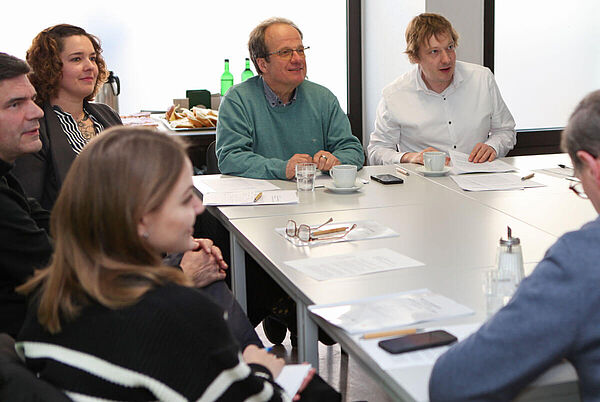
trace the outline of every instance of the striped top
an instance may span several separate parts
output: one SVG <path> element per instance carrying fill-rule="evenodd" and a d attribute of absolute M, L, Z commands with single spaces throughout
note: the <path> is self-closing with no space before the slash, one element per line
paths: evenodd
<path fill-rule="evenodd" d="M 69 143 L 76 154 L 79 154 L 84 147 L 89 141 L 82 134 L 75 120 L 72 115 L 63 111 L 58 105 L 53 105 L 53 109 L 59 121 L 63 131 L 66 135 Z M 104 130 L 104 126 L 90 113 L 84 108 L 84 113 L 90 117 L 93 123 L 95 133 L 97 134 Z"/>
<path fill-rule="evenodd" d="M 224 319 L 223 311 L 198 290 L 169 284 L 147 292 L 135 305 L 113 310 L 96 303 L 84 307 L 80 316 L 71 322 L 62 322 L 63 330 L 54 335 L 48 333 L 37 322 L 36 309 L 29 309 L 28 315 L 17 341 L 16 348 L 28 367 L 41 378 L 62 390 L 74 401 L 122 401 L 126 400 L 147 401 L 287 401 L 291 400 L 279 386 L 275 384 L 269 371 L 263 366 L 245 364 L 238 346 Z"/>

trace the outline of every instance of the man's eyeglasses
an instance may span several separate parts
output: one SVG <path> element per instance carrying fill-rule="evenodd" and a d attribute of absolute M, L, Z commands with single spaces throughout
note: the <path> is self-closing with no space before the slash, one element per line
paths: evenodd
<path fill-rule="evenodd" d="M 307 242 L 319 240 L 330 240 L 343 238 L 354 229 L 358 226 L 355 224 L 349 227 L 344 226 L 336 228 L 320 230 L 319 229 L 328 224 L 333 222 L 333 218 L 329 218 L 325 223 L 316 227 L 312 228 L 308 225 L 304 224 L 297 225 L 295 221 L 290 219 L 286 226 L 286 235 L 290 237 L 295 237 L 304 242 Z M 327 236 L 332 235 L 334 236 Z"/>
<path fill-rule="evenodd" d="M 293 56 L 294 51 L 295 52 L 297 53 L 299 57 L 304 58 L 305 56 L 305 51 L 309 49 L 311 47 L 309 46 L 305 47 L 300 47 L 296 49 L 285 49 L 268 53 L 267 52 L 267 56 L 274 55 L 276 55 L 284 59 L 290 60 Z"/>
<path fill-rule="evenodd" d="M 575 182 L 577 183 L 572 183 L 569 187 L 569 189 L 573 191 L 577 196 L 584 199 L 588 199 L 588 197 L 584 190 L 582 185 L 581 182 Z"/>

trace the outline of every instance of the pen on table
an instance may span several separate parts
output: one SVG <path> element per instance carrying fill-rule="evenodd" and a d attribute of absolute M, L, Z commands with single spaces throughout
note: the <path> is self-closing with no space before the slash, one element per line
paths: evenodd
<path fill-rule="evenodd" d="M 405 169 L 401 167 L 397 166 L 396 167 L 396 171 L 407 176 L 409 176 L 409 172 Z"/>
<path fill-rule="evenodd" d="M 347 227 L 338 227 L 340 228 L 336 228 L 323 230 L 312 232 L 312 236 L 318 236 L 328 234 L 336 233 L 345 231 L 349 228 Z"/>
<path fill-rule="evenodd" d="M 387 331 L 368 333 L 363 335 L 361 339 L 372 339 L 392 336 L 405 335 L 414 334 L 422 330 L 415 328 L 407 328 L 405 329 L 391 330 Z"/>
<path fill-rule="evenodd" d="M 535 174 L 533 173 L 531 173 L 525 176 L 521 177 L 522 182 L 523 181 L 533 178 Z"/>
<path fill-rule="evenodd" d="M 255 197 L 253 202 L 255 202 L 259 201 L 262 197 L 263 193 L 261 192 L 259 192 Z"/>

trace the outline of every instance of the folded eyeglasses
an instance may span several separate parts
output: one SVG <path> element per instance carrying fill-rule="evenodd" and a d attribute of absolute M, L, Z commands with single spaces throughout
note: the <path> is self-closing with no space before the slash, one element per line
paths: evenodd
<path fill-rule="evenodd" d="M 324 226 L 334 221 L 333 218 L 329 218 L 325 223 L 313 228 L 306 224 L 302 224 L 298 225 L 294 220 L 288 220 L 286 227 L 286 235 L 289 237 L 295 237 L 304 242 L 323 240 L 341 239 L 348 235 L 351 231 L 357 227 L 357 225 L 345 226 L 335 228 L 319 230 Z"/>

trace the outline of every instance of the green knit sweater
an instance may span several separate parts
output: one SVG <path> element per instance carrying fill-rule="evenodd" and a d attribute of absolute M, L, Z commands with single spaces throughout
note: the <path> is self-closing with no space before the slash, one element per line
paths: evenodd
<path fill-rule="evenodd" d="M 352 135 L 348 119 L 340 107 L 336 97 L 326 88 L 306 80 L 298 87 L 296 101 L 289 106 L 283 107 L 271 107 L 266 100 L 262 78 L 255 76 L 231 88 L 221 102 L 217 129 L 216 152 L 220 169 L 223 174 L 265 179 L 286 179 L 285 173 L 287 162 L 294 154 L 308 154 L 312 156 L 320 150 L 331 152 L 344 164 L 355 164 L 359 169 L 363 166 L 364 156 L 362 146 L 356 137 Z"/>

